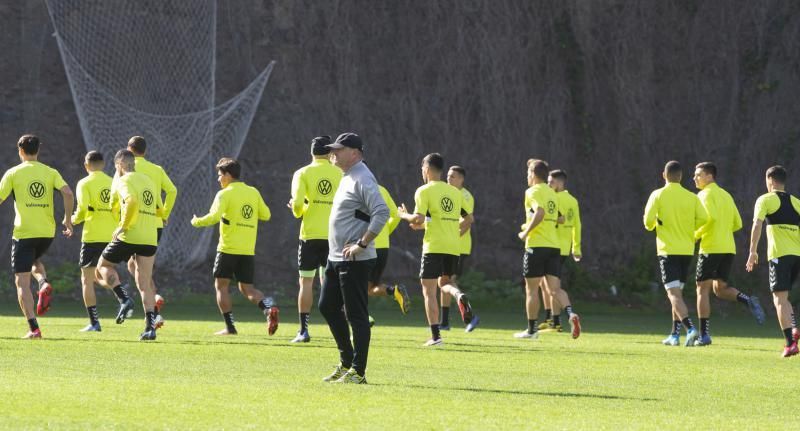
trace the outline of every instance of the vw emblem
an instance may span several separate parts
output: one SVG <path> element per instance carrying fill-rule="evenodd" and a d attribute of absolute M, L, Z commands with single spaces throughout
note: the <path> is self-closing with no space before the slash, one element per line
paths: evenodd
<path fill-rule="evenodd" d="M 548 209 L 547 210 L 549 214 L 553 214 L 555 211 L 556 207 L 556 203 L 553 201 L 548 201 L 547 205 Z"/>
<path fill-rule="evenodd" d="M 154 196 L 150 190 L 145 190 L 143 193 L 143 200 L 146 206 L 150 207 L 153 203 Z"/>
<path fill-rule="evenodd" d="M 110 190 L 107 188 L 105 188 L 101 190 L 100 195 L 100 199 L 102 203 L 109 203 L 110 199 Z"/>
<path fill-rule="evenodd" d="M 326 179 L 323 179 L 318 182 L 317 188 L 319 193 L 323 195 L 327 195 L 331 193 L 332 189 L 332 185 L 330 181 Z"/>
<path fill-rule="evenodd" d="M 569 209 L 567 213 L 567 220 L 571 221 L 573 219 L 574 215 L 574 211 L 573 209 Z"/>
<path fill-rule="evenodd" d="M 34 181 L 28 185 L 28 190 L 29 194 L 32 198 L 36 199 L 40 199 L 44 196 L 45 192 L 45 188 L 44 184 L 38 181 Z"/>
<path fill-rule="evenodd" d="M 250 219 L 253 215 L 253 209 L 249 204 L 248 206 L 247 204 L 242 207 L 241 212 L 242 217 L 244 217 L 244 219 Z"/>
<path fill-rule="evenodd" d="M 453 201 L 448 197 L 443 197 L 441 201 L 441 206 L 442 210 L 448 213 L 452 211 L 453 209 Z"/>

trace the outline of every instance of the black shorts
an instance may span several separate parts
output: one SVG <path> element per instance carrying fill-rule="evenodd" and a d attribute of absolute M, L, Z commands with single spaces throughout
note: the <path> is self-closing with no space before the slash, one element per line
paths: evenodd
<path fill-rule="evenodd" d="M 234 279 L 240 283 L 249 284 L 253 284 L 254 280 L 254 255 L 237 255 L 218 252 L 216 256 L 213 271 L 214 278 L 230 279 Z"/>
<path fill-rule="evenodd" d="M 777 292 L 790 291 L 797 280 L 800 270 L 800 256 L 792 255 L 786 255 L 769 261 L 769 270 L 770 292 Z"/>
<path fill-rule="evenodd" d="M 31 272 L 34 261 L 38 259 L 45 254 L 52 242 L 54 238 L 29 238 L 16 240 L 12 238 L 11 259 L 11 265 L 14 273 L 20 273 Z"/>
<path fill-rule="evenodd" d="M 461 254 L 458 258 L 457 264 L 455 270 L 455 276 L 460 277 L 463 273 L 464 267 L 466 266 L 466 262 L 468 259 L 470 255 L 468 254 Z"/>
<path fill-rule="evenodd" d="M 735 254 L 699 254 L 696 267 L 696 282 L 711 280 L 719 280 L 727 282 L 733 265 Z"/>
<path fill-rule="evenodd" d="M 157 228 L 157 242 L 159 245 L 162 237 L 163 229 L 164 228 Z"/>
<path fill-rule="evenodd" d="M 97 266 L 99 259 L 108 243 L 102 242 L 84 243 L 82 242 L 81 246 L 79 264 L 81 268 L 95 267 Z"/>
<path fill-rule="evenodd" d="M 313 239 L 311 240 L 300 240 L 298 247 L 298 267 L 300 271 L 307 271 L 316 270 L 321 267 L 324 268 L 327 266 L 328 248 L 328 240 L 318 239 Z"/>
<path fill-rule="evenodd" d="M 422 255 L 419 279 L 436 279 L 442 276 L 450 276 L 454 275 L 458 264 L 459 255 L 455 255 L 439 253 L 427 253 Z"/>
<path fill-rule="evenodd" d="M 369 282 L 375 285 L 380 285 L 382 276 L 388 261 L 389 248 L 376 248 L 377 258 L 375 264 L 370 271 Z"/>
<path fill-rule="evenodd" d="M 117 240 L 114 240 L 106 246 L 102 253 L 103 259 L 111 263 L 116 264 L 128 261 L 130 257 L 136 255 L 144 257 L 147 257 L 155 255 L 157 250 L 157 246 L 148 245 L 132 244 Z"/>
<path fill-rule="evenodd" d="M 658 259 L 662 282 L 665 288 L 681 287 L 682 286 L 673 285 L 676 281 L 685 285 L 687 279 L 692 258 L 692 255 L 674 255 L 670 256 L 658 256 Z M 666 286 L 670 283 L 670 287 Z"/>
<path fill-rule="evenodd" d="M 526 248 L 523 260 L 523 276 L 526 278 L 537 278 L 548 275 L 561 278 L 561 260 L 560 249 L 556 248 L 542 247 Z"/>

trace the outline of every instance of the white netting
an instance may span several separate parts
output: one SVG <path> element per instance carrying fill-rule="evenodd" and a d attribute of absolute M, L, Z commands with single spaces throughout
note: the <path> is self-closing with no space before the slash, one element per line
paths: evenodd
<path fill-rule="evenodd" d="M 87 149 L 102 151 L 107 158 L 125 146 L 130 136 L 143 135 L 148 142 L 148 159 L 162 165 L 178 188 L 179 195 L 159 250 L 158 258 L 177 268 L 184 268 L 205 259 L 213 235 L 210 229 L 194 229 L 187 223 L 193 213 L 204 213 L 217 189 L 213 164 L 222 156 L 238 156 L 274 64 L 270 63 L 245 90 L 225 103 L 215 107 L 216 0 L 47 0 L 47 5 L 73 96 L 78 117 Z"/>

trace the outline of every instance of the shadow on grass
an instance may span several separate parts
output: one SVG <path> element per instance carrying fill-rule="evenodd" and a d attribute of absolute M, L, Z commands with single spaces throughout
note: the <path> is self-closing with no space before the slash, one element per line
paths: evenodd
<path fill-rule="evenodd" d="M 477 388 L 455 387 L 430 386 L 407 384 L 384 384 L 379 383 L 370 385 L 375 386 L 381 386 L 402 387 L 413 389 L 430 390 L 439 392 L 442 391 L 451 391 L 477 393 L 488 393 L 512 395 L 522 395 L 573 398 L 583 398 L 613 400 L 653 401 L 661 401 L 660 399 L 652 398 L 625 397 L 621 396 L 601 394 L 560 392 L 532 391 L 511 390 L 505 389 Z"/>

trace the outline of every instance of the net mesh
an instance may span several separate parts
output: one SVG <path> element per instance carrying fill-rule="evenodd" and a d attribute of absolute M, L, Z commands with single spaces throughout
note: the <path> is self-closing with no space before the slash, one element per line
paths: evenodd
<path fill-rule="evenodd" d="M 131 136 L 143 135 L 148 143 L 148 159 L 163 166 L 178 189 L 179 195 L 158 252 L 158 260 L 179 269 L 194 265 L 207 257 L 213 234 L 211 229 L 194 229 L 188 222 L 193 213 L 201 214 L 206 211 L 218 187 L 215 182 L 216 175 L 211 167 L 221 156 L 237 157 L 240 151 L 274 64 L 270 63 L 241 93 L 218 106 L 215 101 L 216 35 L 217 6 L 214 0 L 47 0 L 47 5 L 68 79 L 87 150 L 98 150 L 108 157 L 125 145 Z"/>

